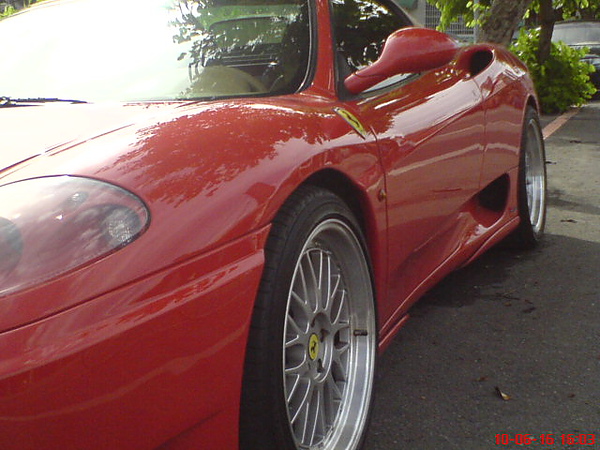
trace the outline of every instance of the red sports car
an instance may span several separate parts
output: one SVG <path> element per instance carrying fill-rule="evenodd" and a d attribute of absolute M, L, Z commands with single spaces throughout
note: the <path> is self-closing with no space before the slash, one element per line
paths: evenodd
<path fill-rule="evenodd" d="M 409 308 L 432 285 L 506 237 L 522 247 L 533 247 L 542 236 L 545 218 L 545 162 L 535 94 L 525 66 L 504 49 L 490 45 L 460 46 L 444 33 L 415 27 L 401 8 L 386 0 L 50 0 L 0 21 L 0 426 L 0 449 L 248 449 L 357 449 L 365 438 L 372 401 L 377 356 L 405 322 Z"/>

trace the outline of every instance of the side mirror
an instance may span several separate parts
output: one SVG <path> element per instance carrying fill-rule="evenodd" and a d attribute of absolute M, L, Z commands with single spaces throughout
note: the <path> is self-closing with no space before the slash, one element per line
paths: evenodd
<path fill-rule="evenodd" d="M 390 35 L 386 41 L 379 59 L 372 64 L 350 75 L 344 80 L 344 84 L 350 93 L 357 94 L 393 76 L 406 73 L 417 73 L 437 68 L 449 63 L 456 55 L 460 47 L 457 41 L 446 34 L 431 29 L 421 28 L 405 28 L 396 31 Z"/>

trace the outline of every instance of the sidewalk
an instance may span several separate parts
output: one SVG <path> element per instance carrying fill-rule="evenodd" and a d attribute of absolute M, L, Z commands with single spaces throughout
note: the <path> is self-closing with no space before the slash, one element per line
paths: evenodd
<path fill-rule="evenodd" d="M 600 102 L 596 101 L 585 106 L 556 133 L 547 140 L 548 201 L 549 205 L 547 232 L 577 238 L 585 236 L 586 240 L 600 242 Z"/>
<path fill-rule="evenodd" d="M 575 115 L 569 118 L 565 125 L 568 124 L 574 134 L 582 133 L 587 135 L 597 142 L 600 142 L 600 123 L 590 128 L 586 126 L 592 124 L 600 118 L 600 100 L 591 102 L 581 108 L 573 108 L 574 111 L 567 111 L 566 113 L 560 114 L 547 115 L 545 114 L 540 117 L 542 128 L 545 128 L 553 122 L 563 116 L 570 115 L 571 112 L 575 112 Z M 571 120 L 577 117 L 577 120 L 574 124 Z"/>

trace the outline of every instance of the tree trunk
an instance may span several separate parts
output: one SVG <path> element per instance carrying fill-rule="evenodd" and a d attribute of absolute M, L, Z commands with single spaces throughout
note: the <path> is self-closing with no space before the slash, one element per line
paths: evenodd
<path fill-rule="evenodd" d="M 552 0 L 540 0 L 539 22 L 541 27 L 540 30 L 540 36 L 539 47 L 537 55 L 538 63 L 542 64 L 547 60 L 550 55 L 551 49 L 551 41 L 554 25 L 556 21 L 555 11 L 553 10 Z"/>
<path fill-rule="evenodd" d="M 509 44 L 516 30 L 532 0 L 493 0 L 488 14 L 482 25 L 482 32 L 480 40 L 488 42 L 499 43 L 505 45 Z"/>

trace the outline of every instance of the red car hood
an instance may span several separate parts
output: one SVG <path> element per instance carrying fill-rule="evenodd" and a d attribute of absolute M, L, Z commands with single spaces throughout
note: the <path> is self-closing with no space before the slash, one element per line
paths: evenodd
<path fill-rule="evenodd" d="M 0 108 L 0 136 L 2 136 L 2 145 L 0 149 L 0 171 L 60 146 L 92 139 L 99 136 L 152 118 L 163 112 L 182 105 L 182 103 L 151 103 L 149 104 L 53 104 Z"/>

